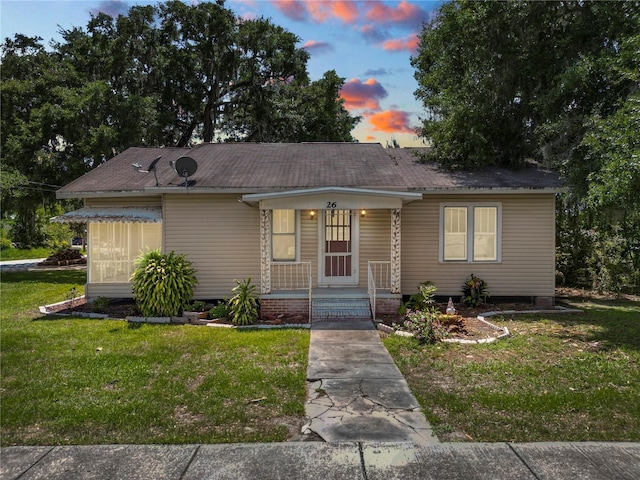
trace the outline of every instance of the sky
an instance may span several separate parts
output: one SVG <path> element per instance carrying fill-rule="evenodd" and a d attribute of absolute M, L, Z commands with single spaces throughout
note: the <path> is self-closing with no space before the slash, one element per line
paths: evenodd
<path fill-rule="evenodd" d="M 442 0 L 389 1 L 375 0 L 227 0 L 226 6 L 245 19 L 264 17 L 298 36 L 300 40 L 299 46 L 306 49 L 311 54 L 307 65 L 311 80 L 319 80 L 327 70 L 333 70 L 346 81 L 341 93 L 347 110 L 353 115 L 361 116 L 362 120 L 352 133 L 359 142 L 377 142 L 385 146 L 394 140 L 404 147 L 423 145 L 415 131 L 425 110 L 413 94 L 418 87 L 410 61 L 411 56 L 417 53 L 418 39 L 423 23 L 431 19 Z M 18 33 L 30 36 L 41 36 L 47 44 L 51 39 L 62 40 L 58 32 L 76 27 L 85 27 L 93 14 L 103 12 L 115 17 L 127 13 L 130 6 L 157 3 L 152 0 L 132 1 L 118 0 L 0 0 L 0 36 L 3 40 Z M 185 0 L 186 4 L 198 0 Z"/>

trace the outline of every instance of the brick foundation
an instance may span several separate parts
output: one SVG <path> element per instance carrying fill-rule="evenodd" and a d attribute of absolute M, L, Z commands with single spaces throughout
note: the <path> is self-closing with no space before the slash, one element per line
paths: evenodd
<path fill-rule="evenodd" d="M 376 315 L 392 315 L 396 314 L 401 303 L 401 298 L 376 298 Z"/>
<path fill-rule="evenodd" d="M 287 317 L 300 316 L 304 317 L 308 323 L 309 311 L 309 299 L 282 299 L 262 298 L 260 302 L 260 317 L 284 315 Z"/>

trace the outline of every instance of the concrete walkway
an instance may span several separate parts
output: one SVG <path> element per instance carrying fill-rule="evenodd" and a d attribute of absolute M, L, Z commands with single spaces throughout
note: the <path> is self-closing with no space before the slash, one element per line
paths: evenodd
<path fill-rule="evenodd" d="M 307 401 L 305 406 L 306 414 L 311 422 L 305 427 L 328 442 L 358 441 L 391 442 L 411 442 L 421 445 L 434 444 L 438 441 L 401 373 L 380 340 L 379 334 L 370 320 L 343 321 L 312 323 L 307 376 Z"/>
<path fill-rule="evenodd" d="M 622 443 L 545 443 L 523 444 L 500 443 L 484 444 L 444 444 L 421 446 L 405 443 L 363 443 L 357 442 L 337 443 L 303 442 L 299 443 L 200 445 L 121 445 L 34 447 L 7 447 L 0 450 L 0 480 L 78 480 L 82 479 L 103 480 L 164 480 L 245 479 L 268 480 L 275 479 L 320 480 L 462 479 L 533 480 L 538 479 L 561 480 L 637 480 L 640 476 L 640 444 Z"/>
<path fill-rule="evenodd" d="M 28 270 L 37 266 L 37 264 L 45 260 L 45 258 L 38 259 L 28 259 L 16 260 L 0 261 L 0 271 L 10 271 L 8 272 L 17 271 L 24 271 Z"/>

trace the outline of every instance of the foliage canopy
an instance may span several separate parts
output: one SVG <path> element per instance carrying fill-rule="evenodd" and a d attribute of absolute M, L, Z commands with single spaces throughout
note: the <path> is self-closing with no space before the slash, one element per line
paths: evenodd
<path fill-rule="evenodd" d="M 131 7 L 127 14 L 114 18 L 104 13 L 94 15 L 85 27 L 75 27 L 61 32 L 62 40 L 45 48 L 40 37 L 30 38 L 19 34 L 3 42 L 1 62 L 1 121 L 2 215 L 16 214 L 26 238 L 39 239 L 34 209 L 54 203 L 54 190 L 104 162 L 131 146 L 187 146 L 200 142 L 243 141 L 276 142 L 318 141 L 354 141 L 351 131 L 360 120 L 347 112 L 338 93 L 345 80 L 330 70 L 318 81 L 310 81 L 307 71 L 308 51 L 298 46 L 299 38 L 266 18 L 241 19 L 221 1 L 188 4 L 175 0 L 153 5 Z"/>
<path fill-rule="evenodd" d="M 640 146 L 637 133 L 640 120 L 640 2 L 480 2 L 461 0 L 443 4 L 434 19 L 423 29 L 417 54 L 412 60 L 419 87 L 415 94 L 427 111 L 420 131 L 433 147 L 425 160 L 437 161 L 447 169 L 471 169 L 494 164 L 518 169 L 531 159 L 557 170 L 565 180 L 568 191 L 558 199 L 558 280 L 571 284 L 583 284 L 600 289 L 640 289 Z"/>

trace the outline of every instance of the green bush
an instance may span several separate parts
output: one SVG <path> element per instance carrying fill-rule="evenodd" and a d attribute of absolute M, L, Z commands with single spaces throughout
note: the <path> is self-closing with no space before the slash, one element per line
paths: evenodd
<path fill-rule="evenodd" d="M 230 315 L 229 306 L 227 301 L 223 300 L 209 310 L 209 316 L 211 319 L 224 318 L 228 318 Z"/>
<path fill-rule="evenodd" d="M 251 278 L 245 281 L 235 280 L 237 284 L 232 290 L 233 295 L 229 301 L 229 311 L 232 322 L 236 325 L 247 325 L 254 322 L 258 315 L 258 300 L 257 291 L 255 285 L 251 285 Z"/>
<path fill-rule="evenodd" d="M 472 274 L 471 274 L 469 279 L 465 281 L 462 287 L 462 291 L 463 295 L 462 300 L 463 304 L 469 307 L 475 307 L 485 303 L 490 296 L 487 283 L 482 279 Z"/>
<path fill-rule="evenodd" d="M 410 297 L 408 301 L 402 304 L 399 308 L 399 314 L 404 315 L 410 310 L 425 310 L 433 308 L 436 304 L 435 297 L 435 293 L 437 289 L 436 285 L 429 280 L 418 285 L 418 292 Z"/>
<path fill-rule="evenodd" d="M 92 310 L 94 313 L 98 313 L 105 314 L 109 305 L 109 301 L 108 297 L 100 296 L 95 298 L 92 302 Z"/>
<path fill-rule="evenodd" d="M 394 325 L 394 328 L 403 330 L 413 334 L 420 344 L 432 344 L 440 341 L 447 336 L 448 330 L 439 319 L 439 314 L 434 307 L 427 310 L 408 310 L 401 324 L 399 325 Z"/>
<path fill-rule="evenodd" d="M 134 298 L 143 316 L 149 317 L 154 316 L 179 316 L 191 301 L 197 280 L 195 275 L 196 271 L 183 254 L 177 254 L 173 251 L 168 254 L 163 254 L 158 250 L 151 250 L 141 255 L 136 261 L 136 268 L 131 278 Z"/>
<path fill-rule="evenodd" d="M 195 312 L 202 312 L 205 310 L 205 306 L 206 306 L 205 302 L 200 300 L 195 300 L 197 301 L 192 301 L 185 309 L 186 311 Z"/>

